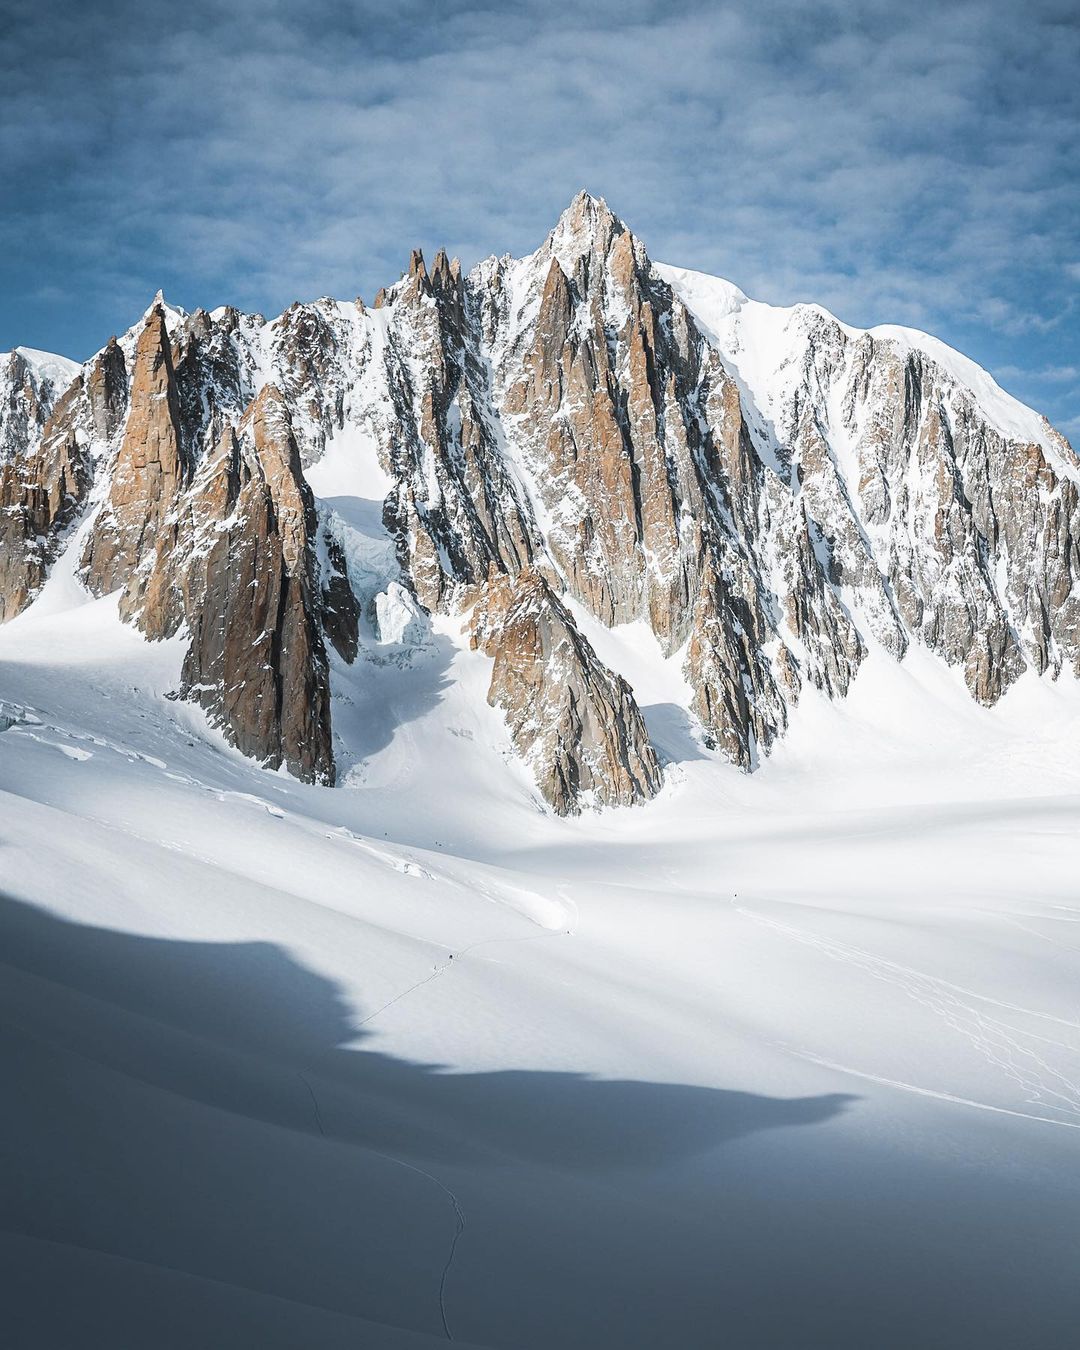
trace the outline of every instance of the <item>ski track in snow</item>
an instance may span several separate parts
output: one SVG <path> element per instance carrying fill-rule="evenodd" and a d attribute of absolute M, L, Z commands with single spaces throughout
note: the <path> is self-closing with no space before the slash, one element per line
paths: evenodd
<path fill-rule="evenodd" d="M 1029 1042 L 1036 1042 L 1080 1056 L 1079 1045 L 1021 1029 L 978 1009 L 970 999 L 1080 1032 L 1080 1024 L 983 995 L 886 959 L 849 944 L 823 938 L 731 902 L 734 909 L 745 918 L 900 989 L 908 997 L 933 1012 L 1019 1087 L 1027 1103 L 1077 1118 L 1073 1121 L 997 1107 L 855 1070 L 802 1050 L 794 1051 L 804 1059 L 887 1084 L 973 1106 L 1073 1128 L 1080 1128 L 1080 1084 L 1050 1063 Z"/>
<path fill-rule="evenodd" d="M 454 1341 L 446 1309 L 446 1288 L 450 1270 L 455 1257 L 459 1241 L 465 1229 L 467 1220 L 456 1194 L 437 1177 L 425 1169 L 398 1157 L 365 1145 L 364 1150 L 425 1178 L 436 1186 L 450 1202 L 455 1216 L 455 1230 L 445 1262 L 441 1272 L 438 1293 L 438 1300 L 442 1325 L 447 1340 Z M 317 1097 L 309 1080 L 304 1074 L 298 1071 L 298 1075 L 306 1087 L 312 1103 L 315 1119 L 320 1135 L 325 1138 L 329 1138 L 325 1129 Z"/>
<path fill-rule="evenodd" d="M 565 932 L 545 932 L 517 937 L 482 939 L 451 954 L 427 976 L 400 992 L 366 1017 L 356 1023 L 357 1029 L 366 1026 L 390 1008 L 421 988 L 431 983 L 453 968 L 454 957 L 458 959 L 459 969 L 463 958 L 481 948 L 495 945 L 531 942 L 573 935 L 572 929 Z M 448 1198 L 454 1210 L 457 1225 L 446 1261 L 441 1274 L 439 1290 L 439 1307 L 446 1339 L 454 1340 L 448 1321 L 445 1299 L 447 1282 L 460 1239 L 466 1226 L 466 1217 L 456 1194 L 438 1178 L 424 1169 L 389 1154 L 374 1149 L 370 1151 L 415 1172 L 433 1182 Z M 315 1093 L 306 1077 L 299 1074 L 311 1097 L 320 1134 L 326 1135 Z M 380 851 L 372 847 L 369 851 L 377 855 Z M 567 899 L 560 887 L 560 898 Z"/>
<path fill-rule="evenodd" d="M 1014 1117 L 1035 1122 L 1052 1124 L 1069 1129 L 1080 1129 L 1080 1124 L 985 1103 L 943 1091 L 928 1088 L 860 1070 L 777 1041 L 778 1046 L 793 1055 L 807 1062 L 867 1081 L 873 1082 L 924 1097 L 953 1103 L 980 1110 Z"/>
<path fill-rule="evenodd" d="M 437 964 L 431 973 L 397 994 L 369 1015 L 356 1023 L 357 1028 L 366 1026 L 390 1008 L 421 988 L 433 982 L 453 967 L 454 957 L 458 958 L 460 967 L 461 959 L 482 947 L 500 944 L 509 944 L 539 941 L 564 936 L 572 936 L 572 929 L 565 932 L 550 931 L 517 937 L 482 939 L 450 954 L 442 964 Z"/>

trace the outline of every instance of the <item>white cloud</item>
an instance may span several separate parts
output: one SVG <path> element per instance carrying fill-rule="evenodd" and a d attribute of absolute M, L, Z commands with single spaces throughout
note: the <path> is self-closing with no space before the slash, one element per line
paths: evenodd
<path fill-rule="evenodd" d="M 1016 377 L 1048 383 L 1074 383 L 1080 380 L 1080 366 L 1073 365 L 1051 366 L 1035 369 L 1030 369 L 1009 365 L 999 366 L 999 373 L 1004 377 L 1011 378 Z"/>
<path fill-rule="evenodd" d="M 0 253 L 83 300 L 83 309 L 127 314 L 163 282 L 186 303 L 232 301 L 271 312 L 299 296 L 371 294 L 403 266 L 411 244 L 444 244 L 470 262 L 491 251 L 532 249 L 579 186 L 604 194 L 661 258 L 729 275 L 752 294 L 774 301 L 815 298 L 857 324 L 894 320 L 934 329 L 963 346 L 996 333 L 1018 370 L 1062 363 L 1049 347 L 1077 323 L 1060 271 L 1077 280 L 1075 232 L 1080 196 L 1075 170 L 1080 34 L 1051 3 L 1019 8 L 983 0 L 909 10 L 884 0 L 858 5 L 769 0 L 720 7 L 702 0 L 584 6 L 566 1 L 484 7 L 477 1 L 398 5 L 234 1 L 231 6 L 104 3 L 81 12 L 43 0 L 10 35 L 0 59 L 0 149 L 7 185 L 21 185 L 0 222 Z"/>
<path fill-rule="evenodd" d="M 1080 434 L 1080 415 L 1063 420 L 1060 424 L 1059 429 L 1067 435 L 1072 436 Z"/>

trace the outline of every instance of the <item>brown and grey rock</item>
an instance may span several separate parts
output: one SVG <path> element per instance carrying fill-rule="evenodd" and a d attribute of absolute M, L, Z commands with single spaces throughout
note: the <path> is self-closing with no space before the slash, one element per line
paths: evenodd
<path fill-rule="evenodd" d="M 507 430 L 530 472 L 550 523 L 544 542 L 572 592 L 604 624 L 645 619 L 667 654 L 686 646 L 686 667 L 707 737 L 740 765 L 751 767 L 786 725 L 786 710 L 767 648 L 783 666 L 784 688 L 798 688 L 796 661 L 776 627 L 785 610 L 801 615 L 788 596 L 772 598 L 764 573 L 764 468 L 757 457 L 743 415 L 738 388 L 677 297 L 656 274 L 642 245 L 603 204 L 581 193 L 532 263 L 536 280 L 535 320 L 504 340 L 498 362 Z M 812 552 L 803 551 L 793 572 L 811 574 L 813 624 L 808 618 L 794 635 L 808 644 L 811 679 L 835 664 L 826 650 L 844 622 Z M 485 316 L 497 347 L 509 318 L 493 305 Z M 850 652 L 858 652 L 857 640 L 845 634 Z"/>
<path fill-rule="evenodd" d="M 177 342 L 178 367 L 161 308 L 153 309 L 138 339 L 133 364 L 129 411 L 112 472 L 110 494 L 88 537 L 83 556 L 85 583 L 99 595 L 120 589 L 120 612 L 152 639 L 168 638 L 183 628 L 190 637 L 179 692 L 197 701 L 243 752 L 312 781 L 333 782 L 328 662 L 321 632 L 324 611 L 345 658 L 355 655 L 358 608 L 354 596 L 341 586 L 342 560 L 329 548 L 329 575 L 321 577 L 315 556 L 317 522 L 284 394 L 272 384 L 264 386 L 235 429 L 226 422 L 216 448 L 195 465 L 192 457 L 200 445 L 193 417 L 183 418 L 182 380 L 215 365 L 209 316 L 196 316 Z"/>
<path fill-rule="evenodd" d="M 158 541 L 146 578 L 137 623 L 150 638 L 170 637 L 183 626 L 191 637 L 183 665 L 181 693 L 197 701 L 240 749 L 273 767 L 284 766 L 304 780 L 332 783 L 335 775 L 330 718 L 329 666 L 322 634 L 325 598 L 321 590 L 315 552 L 316 518 L 283 394 L 268 384 L 253 402 L 237 430 L 226 428 L 215 453 L 203 464 Z M 331 626 L 346 660 L 355 654 L 357 611 L 356 598 L 334 587 L 335 609 Z"/>
<path fill-rule="evenodd" d="M 48 568 L 56 556 L 65 530 L 75 521 L 91 486 L 92 468 L 80 441 L 79 421 L 85 402 L 81 376 L 61 398 L 34 448 L 15 455 L 0 464 L 0 623 L 15 616 L 31 601 L 46 580 Z"/>
<path fill-rule="evenodd" d="M 180 411 L 170 343 L 162 307 L 153 307 L 138 339 L 134 358 L 128 415 L 121 445 L 112 469 L 109 495 L 85 547 L 82 560 L 84 582 L 94 594 L 103 595 L 122 588 L 121 613 L 129 618 L 138 614 L 149 575 L 141 565 L 160 543 L 163 525 L 174 510 L 177 496 L 189 473 L 181 451 Z"/>
<path fill-rule="evenodd" d="M 182 587 L 191 642 L 183 667 L 183 692 L 201 703 L 241 750 L 275 766 L 283 765 L 303 780 L 334 782 L 328 664 L 320 623 L 322 600 L 317 587 L 314 546 L 316 524 L 313 499 L 302 477 L 300 459 L 283 396 L 270 384 L 258 395 L 237 432 L 225 431 L 218 455 L 208 465 L 191 499 L 192 528 L 206 546 L 196 546 Z M 351 635 L 355 645 L 355 601 L 351 613 Z M 336 616 L 350 630 L 345 614 Z"/>
<path fill-rule="evenodd" d="M 122 425 L 127 412 L 128 386 L 126 363 L 123 351 L 114 335 L 90 364 L 85 381 L 86 393 L 90 405 L 93 430 L 98 440 L 107 443 L 111 441 Z"/>
<path fill-rule="evenodd" d="M 602 664 L 541 572 L 529 568 L 512 581 L 493 569 L 491 583 L 472 617 L 473 642 L 495 660 L 487 702 L 503 710 L 514 746 L 533 772 L 544 799 L 561 815 L 577 814 L 585 803 L 596 806 L 629 805 L 653 797 L 661 786 L 661 770 L 629 684 Z"/>
<path fill-rule="evenodd" d="M 500 447 L 497 415 L 491 406 L 488 370 L 468 335 L 460 267 L 440 253 L 430 277 L 420 251 L 415 250 L 407 276 L 394 288 L 382 357 L 382 375 L 398 415 L 393 424 L 381 428 L 385 462 L 395 485 L 384 507 L 384 521 L 397 543 L 398 555 L 421 603 L 431 610 L 454 608 L 459 596 L 486 579 L 491 565 L 512 575 L 530 562 L 540 545 L 537 530 Z"/>

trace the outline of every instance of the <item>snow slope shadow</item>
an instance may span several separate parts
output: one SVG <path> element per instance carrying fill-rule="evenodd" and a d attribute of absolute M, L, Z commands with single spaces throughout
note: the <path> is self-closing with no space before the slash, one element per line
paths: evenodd
<path fill-rule="evenodd" d="M 337 987 L 271 943 L 221 943 L 160 940 L 68 922 L 7 898 L 0 903 L 0 947 L 17 983 L 30 979 L 19 1010 L 46 1012 L 47 1000 L 76 1001 L 83 1010 L 69 1034 L 82 1039 L 98 1025 L 103 1035 L 92 1056 L 131 1077 L 228 1110 L 316 1133 L 317 1123 L 293 1079 L 298 1068 L 322 1085 L 322 1131 L 382 1147 L 392 1145 L 448 1161 L 515 1158 L 560 1167 L 615 1168 L 691 1155 L 755 1130 L 822 1122 L 855 1099 L 844 1094 L 788 1099 L 684 1085 L 594 1079 L 583 1074 L 524 1071 L 450 1073 L 376 1052 L 339 1047 L 362 1037 Z"/>
<path fill-rule="evenodd" d="M 651 740 L 665 763 L 678 763 L 705 759 L 706 755 L 696 734 L 694 721 L 686 710 L 672 701 L 642 706 L 641 711 Z"/>
<path fill-rule="evenodd" d="M 446 1303 L 468 1323 L 467 1294 L 455 1295 L 450 1263 L 466 1217 L 482 1233 L 483 1213 L 470 1217 L 470 1183 L 489 1172 L 581 1176 L 562 1197 L 617 1169 L 648 1168 L 709 1150 L 753 1131 L 826 1121 L 852 1099 L 841 1094 L 789 1100 L 676 1085 L 603 1081 L 553 1072 L 447 1073 L 370 1051 L 338 1048 L 357 1037 L 353 1015 L 336 986 L 271 944 L 167 941 L 69 923 L 15 900 L 0 901 L 0 948 L 6 968 L 0 986 L 0 1067 L 7 1105 L 0 1118 L 6 1156 L 0 1222 L 30 1290 L 64 1289 L 54 1308 L 29 1292 L 15 1313 L 27 1346 L 61 1345 L 71 1332 L 59 1305 L 76 1310 L 82 1346 L 129 1344 L 136 1333 L 160 1347 L 192 1343 L 193 1319 L 213 1295 L 216 1342 L 272 1345 L 421 1345 L 448 1335 Z M 278 1317 L 266 1313 L 266 1299 L 285 1300 Z M 103 1301 L 102 1289 L 128 1289 Z"/>

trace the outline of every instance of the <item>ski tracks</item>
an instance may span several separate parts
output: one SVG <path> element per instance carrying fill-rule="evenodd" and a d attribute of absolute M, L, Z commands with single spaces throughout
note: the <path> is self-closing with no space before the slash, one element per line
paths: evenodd
<path fill-rule="evenodd" d="M 452 968 L 455 957 L 459 962 L 467 955 L 481 948 L 494 945 L 511 944 L 540 941 L 563 936 L 572 936 L 574 929 L 568 930 L 549 930 L 539 933 L 516 937 L 481 939 L 449 954 L 443 962 L 435 966 L 431 973 L 400 992 L 355 1025 L 358 1029 L 370 1023 L 391 1007 L 426 985 L 430 984 Z"/>
<path fill-rule="evenodd" d="M 438 1295 L 439 1310 L 444 1333 L 448 1341 L 454 1341 L 446 1309 L 446 1289 L 450 1271 L 454 1261 L 459 1241 L 466 1227 L 466 1216 L 455 1193 L 435 1175 L 416 1165 L 396 1156 L 366 1145 L 360 1145 L 365 1151 L 383 1159 L 424 1178 L 436 1186 L 450 1203 L 455 1219 L 455 1231 L 440 1276 Z M 321 1136 L 328 1139 L 317 1097 L 309 1079 L 298 1070 L 298 1076 L 306 1088 L 312 1103 L 315 1121 Z"/>
<path fill-rule="evenodd" d="M 1024 1103 L 1053 1114 L 1039 1115 L 978 1102 L 853 1069 L 797 1049 L 800 1057 L 909 1091 L 1054 1124 L 1080 1128 L 1080 1083 L 1047 1057 L 1056 1049 L 1073 1058 L 1080 1058 L 1080 1023 L 989 997 L 887 959 L 850 944 L 820 937 L 732 902 L 735 910 L 742 916 L 783 936 L 891 985 L 933 1013 L 1019 1088 Z M 1044 1032 L 1021 1029 L 992 1008 L 1047 1024 Z"/>
<path fill-rule="evenodd" d="M 440 1314 L 445 1336 L 450 1342 L 454 1339 L 447 1316 L 446 1303 L 447 1284 L 458 1246 L 467 1224 L 465 1213 L 456 1194 L 435 1175 L 416 1165 L 390 1154 L 374 1149 L 366 1150 L 425 1178 L 439 1188 L 451 1205 L 455 1218 L 455 1230 L 440 1277 L 438 1296 Z M 462 958 L 482 948 L 502 944 L 532 942 L 563 936 L 572 936 L 574 928 L 564 931 L 548 931 L 516 937 L 481 939 L 451 954 L 428 975 L 403 990 L 356 1024 L 358 1029 L 370 1023 L 391 1007 L 438 978 L 452 968 L 455 957 L 461 962 Z M 308 1078 L 302 1073 L 298 1073 L 310 1097 L 317 1126 L 321 1135 L 327 1137 L 317 1097 Z M 564 894 L 564 888 L 559 887 L 560 897 L 577 909 L 576 903 Z"/>

